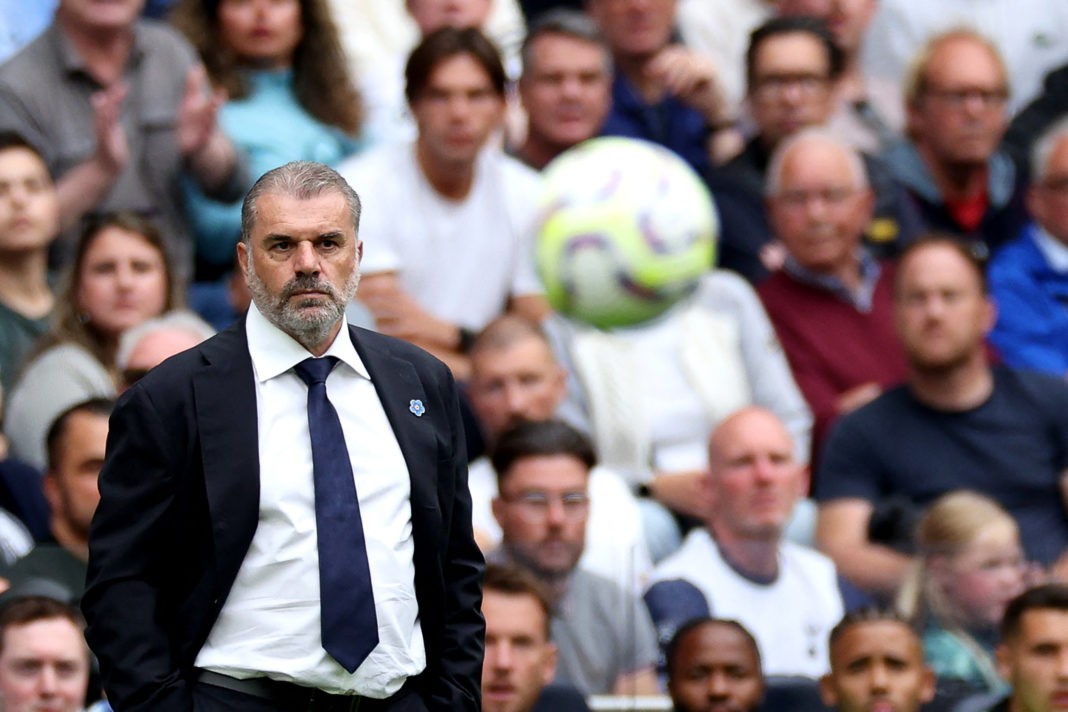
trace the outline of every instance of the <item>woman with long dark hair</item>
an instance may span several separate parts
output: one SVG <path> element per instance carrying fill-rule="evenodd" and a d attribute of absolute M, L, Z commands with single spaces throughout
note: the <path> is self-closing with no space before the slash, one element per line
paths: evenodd
<path fill-rule="evenodd" d="M 248 154 L 252 178 L 291 160 L 313 160 L 332 165 L 359 149 L 362 110 L 326 0 L 179 0 L 170 19 L 197 49 L 215 88 L 226 90 L 229 99 L 220 110 L 220 123 L 233 142 Z M 186 189 L 187 207 L 197 240 L 197 281 L 212 280 L 230 270 L 234 259 L 234 247 L 240 235 L 240 203 L 224 204 L 208 199 L 189 182 Z"/>

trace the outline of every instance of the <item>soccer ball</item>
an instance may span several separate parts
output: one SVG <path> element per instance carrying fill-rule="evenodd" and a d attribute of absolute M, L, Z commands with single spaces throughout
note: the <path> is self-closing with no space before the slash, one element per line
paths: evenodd
<path fill-rule="evenodd" d="M 712 268 L 718 220 L 710 193 L 692 169 L 672 151 L 646 141 L 604 136 L 584 142 L 559 156 L 544 171 L 536 233 L 536 264 L 551 306 L 561 314 L 603 329 L 637 325 L 659 315 L 693 291 L 700 276 Z"/>

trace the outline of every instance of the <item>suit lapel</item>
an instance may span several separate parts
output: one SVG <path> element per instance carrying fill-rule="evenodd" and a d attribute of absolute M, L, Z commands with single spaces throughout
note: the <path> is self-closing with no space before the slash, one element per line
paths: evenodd
<path fill-rule="evenodd" d="M 411 483 L 412 519 L 417 519 L 419 510 L 437 511 L 437 445 L 432 424 L 434 419 L 427 416 L 417 416 L 413 411 L 415 400 L 427 408 L 446 407 L 441 403 L 435 403 L 429 399 L 413 365 L 407 361 L 397 358 L 370 342 L 372 339 L 359 338 L 356 329 L 349 330 L 358 353 L 370 373 L 378 396 L 397 439 L 408 469 Z"/>
<path fill-rule="evenodd" d="M 201 348 L 208 365 L 192 376 L 206 492 L 220 573 L 228 589 L 247 551 L 258 522 L 259 492 L 258 431 L 256 397 L 252 366 L 243 321 L 221 333 Z"/>

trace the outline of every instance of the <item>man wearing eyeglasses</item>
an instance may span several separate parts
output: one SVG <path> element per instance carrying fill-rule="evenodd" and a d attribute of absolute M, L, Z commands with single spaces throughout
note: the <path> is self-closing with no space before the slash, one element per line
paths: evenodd
<path fill-rule="evenodd" d="M 774 17 L 752 32 L 746 58 L 747 104 L 756 132 L 739 155 L 710 175 L 709 181 L 722 218 L 720 266 L 739 272 L 756 284 L 783 265 L 786 254 L 770 229 L 763 200 L 765 182 L 771 155 L 783 140 L 808 127 L 827 125 L 836 108 L 835 84 L 843 69 L 844 56 L 827 25 L 816 18 L 803 16 Z M 874 213 L 864 228 L 866 242 L 890 255 L 897 244 L 910 238 L 920 224 L 915 215 L 901 199 L 903 195 L 884 166 L 869 156 L 863 156 L 875 198 Z"/>
<path fill-rule="evenodd" d="M 998 318 L 990 339 L 1010 366 L 1044 371 L 1059 377 L 1068 377 L 1068 311 L 1064 308 L 1068 299 L 1068 117 L 1056 123 L 1043 133 L 1034 146 L 1032 161 L 1032 183 L 1027 196 L 1028 206 L 1034 219 L 1017 239 L 1000 250 L 990 263 L 988 273 L 991 293 L 998 306 Z"/>
<path fill-rule="evenodd" d="M 787 357 L 794 377 L 814 415 L 812 464 L 817 462 L 821 445 L 833 420 L 878 396 L 884 388 L 905 380 L 906 360 L 893 328 L 892 264 L 878 260 L 861 242 L 873 214 L 874 198 L 861 156 L 823 128 L 808 128 L 782 142 L 771 159 L 766 190 L 768 217 L 787 254 L 783 268 L 759 285 L 758 292 Z"/>
<path fill-rule="evenodd" d="M 547 587 L 554 610 L 550 629 L 558 650 L 557 681 L 571 684 L 585 694 L 657 694 L 655 667 L 657 655 L 656 638 L 648 613 L 633 594 L 612 581 L 577 567 L 583 551 L 589 507 L 588 479 L 596 457 L 587 437 L 561 421 L 522 422 L 504 433 L 497 442 L 491 459 L 498 476 L 499 492 L 492 509 L 502 531 L 502 547 L 489 558 L 498 562 L 510 561 L 532 572 Z"/>
<path fill-rule="evenodd" d="M 1009 155 L 997 148 L 1007 127 L 1008 78 L 1003 61 L 991 41 L 973 30 L 957 29 L 933 37 L 918 54 L 904 83 L 907 132 L 911 140 L 890 149 L 883 155 L 897 182 L 904 188 L 928 229 L 959 235 L 974 243 L 981 256 L 988 254 L 1017 234 L 1027 221 L 1024 193 L 1027 178 L 1017 169 Z"/>
<path fill-rule="evenodd" d="M 661 643 L 666 645 L 685 622 L 703 615 L 736 620 L 752 633 L 759 646 L 764 674 L 817 677 L 828 671 L 827 634 L 844 613 L 843 596 L 834 564 L 822 554 L 784 539 L 785 528 L 796 503 L 808 489 L 807 468 L 794 459 L 791 437 L 778 416 L 761 407 L 746 407 L 719 423 L 709 439 L 709 471 L 704 481 L 709 501 L 705 528 L 691 531 L 678 551 L 655 568 L 645 600 L 655 622 Z"/>

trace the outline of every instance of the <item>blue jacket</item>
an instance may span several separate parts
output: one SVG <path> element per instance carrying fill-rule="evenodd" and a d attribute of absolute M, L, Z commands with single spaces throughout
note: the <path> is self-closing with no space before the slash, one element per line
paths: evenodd
<path fill-rule="evenodd" d="M 1025 227 L 1021 235 L 996 253 L 989 266 L 988 273 L 991 293 L 998 307 L 998 320 L 990 338 L 1007 364 L 1013 367 L 1044 371 L 1057 376 L 1068 374 L 1068 272 L 1057 272 L 1050 266 L 1035 240 L 1036 226 L 1032 223 Z"/>

